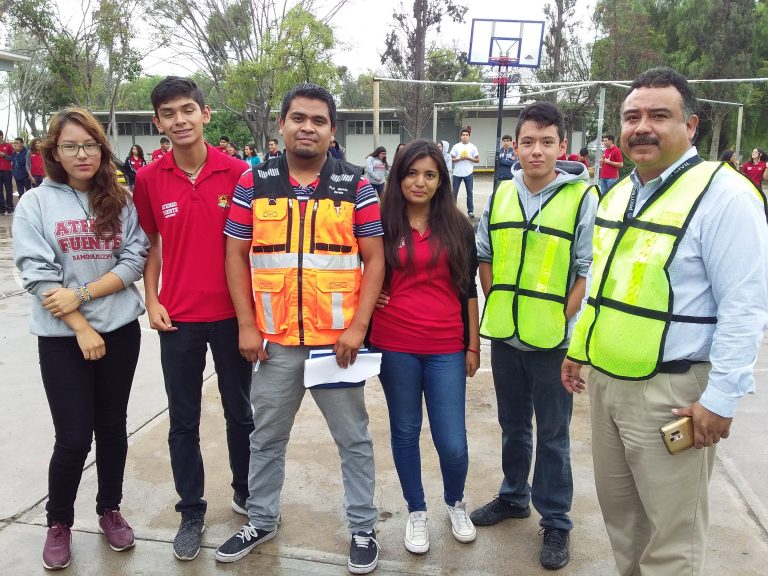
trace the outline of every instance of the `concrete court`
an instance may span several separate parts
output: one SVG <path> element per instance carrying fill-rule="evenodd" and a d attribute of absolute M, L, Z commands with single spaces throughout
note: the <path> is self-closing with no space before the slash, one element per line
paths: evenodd
<path fill-rule="evenodd" d="M 345 574 L 349 541 L 343 515 L 341 482 L 336 449 L 311 398 L 301 407 L 289 447 L 279 535 L 236 564 L 225 565 L 214 562 L 214 549 L 242 525 L 244 518 L 232 512 L 223 421 L 212 367 L 207 367 L 201 437 L 206 462 L 208 511 L 201 555 L 193 563 L 176 562 L 170 545 L 178 525 L 166 439 L 168 424 L 156 337 L 142 317 L 143 348 L 128 414 L 130 441 L 122 511 L 137 532 L 137 548 L 120 554 L 111 551 L 98 531 L 94 507 L 96 480 L 91 458 L 84 473 L 76 505 L 72 564 L 63 575 L 143 575 L 262 574 L 266 575 Z M 46 473 L 53 437 L 48 408 L 40 382 L 35 341 L 26 328 L 31 298 L 19 289 L 11 259 L 10 216 L 0 217 L 0 339 L 5 353 L 0 357 L 0 473 L 0 575 L 42 575 L 41 555 L 45 532 Z M 378 381 L 371 380 L 366 390 L 377 463 L 376 503 L 379 508 L 380 565 L 375 574 L 447 575 L 452 574 L 495 575 L 545 574 L 538 564 L 538 515 L 479 530 L 476 542 L 466 545 L 453 540 L 442 504 L 439 468 L 426 421 L 422 438 L 424 479 L 430 513 L 431 551 L 422 557 L 409 554 L 401 544 L 407 514 L 390 454 L 385 401 Z M 730 439 L 722 443 L 711 488 L 712 516 L 705 575 L 764 575 L 768 551 L 768 488 L 763 480 L 768 474 L 768 453 L 762 441 L 768 409 L 768 395 L 758 395 L 742 400 Z M 572 457 L 575 485 L 571 563 L 559 573 L 571 575 L 613 575 L 616 571 L 594 491 L 587 396 L 576 397 L 572 430 Z M 483 344 L 481 372 L 468 383 L 467 414 L 470 448 L 470 469 L 465 492 L 471 506 L 483 504 L 498 489 L 500 435 L 496 418 L 488 345 Z M 756 368 L 759 390 L 768 379 L 768 347 L 764 346 Z M 476 177 L 476 214 L 490 191 L 490 178 Z M 465 206 L 462 191 L 458 205 Z"/>

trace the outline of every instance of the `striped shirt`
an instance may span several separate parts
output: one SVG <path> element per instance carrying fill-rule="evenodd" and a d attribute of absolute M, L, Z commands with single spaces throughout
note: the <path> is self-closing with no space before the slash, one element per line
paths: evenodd
<path fill-rule="evenodd" d="M 252 212 L 253 192 L 253 175 L 252 170 L 247 170 L 241 177 L 235 189 L 232 204 L 224 230 L 225 235 L 238 239 L 251 241 L 253 236 L 253 217 Z M 361 177 L 355 199 L 355 212 L 353 226 L 354 237 L 368 237 L 383 236 L 379 202 L 377 194 L 366 178 Z M 302 212 L 319 183 L 319 179 L 306 186 L 301 186 L 294 178 L 289 176 L 290 183 L 293 187 L 294 193 L 301 204 Z"/>

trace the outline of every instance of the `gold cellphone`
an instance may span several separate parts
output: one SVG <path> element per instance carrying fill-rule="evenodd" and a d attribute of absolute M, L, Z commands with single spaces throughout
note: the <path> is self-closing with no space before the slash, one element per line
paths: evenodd
<path fill-rule="evenodd" d="M 671 455 L 676 455 L 694 446 L 693 437 L 693 423 L 691 417 L 685 416 L 661 426 L 659 430 L 664 444 L 666 448 Z"/>

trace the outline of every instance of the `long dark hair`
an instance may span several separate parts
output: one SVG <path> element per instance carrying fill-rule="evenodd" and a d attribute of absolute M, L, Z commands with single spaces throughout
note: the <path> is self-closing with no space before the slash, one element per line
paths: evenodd
<path fill-rule="evenodd" d="M 141 162 L 145 162 L 145 158 L 143 149 L 140 145 L 136 144 L 134 144 L 131 148 L 131 152 L 129 152 L 129 157 L 133 155 L 132 153 L 132 149 L 136 147 L 138 157 L 143 161 Z"/>
<path fill-rule="evenodd" d="M 426 157 L 432 158 L 438 168 L 439 184 L 435 194 L 431 201 L 428 222 L 430 230 L 430 245 L 432 253 L 430 267 L 434 266 L 444 250 L 449 264 L 452 282 L 458 295 L 464 293 L 469 282 L 468 271 L 470 254 L 468 246 L 474 233 L 469 221 L 457 208 L 452 191 L 449 173 L 442 154 L 434 143 L 419 139 L 406 144 L 395 157 L 391 174 L 386 186 L 381 208 L 381 214 L 383 227 L 386 269 L 386 283 L 390 278 L 392 269 L 405 270 L 413 265 L 414 250 L 406 202 L 401 189 L 401 184 L 413 162 Z M 399 252 L 402 241 L 407 251 L 405 265 L 401 260 Z"/>
<path fill-rule="evenodd" d="M 383 152 L 386 153 L 386 148 L 383 146 L 379 146 L 370 154 L 367 156 L 372 157 L 378 159 L 379 154 Z M 386 156 L 383 162 L 388 169 L 389 165 L 387 161 Z"/>
<path fill-rule="evenodd" d="M 130 194 L 127 188 L 122 187 L 117 181 L 115 167 L 111 159 L 112 153 L 101 125 L 88 110 L 80 107 L 68 107 L 55 114 L 51 121 L 41 147 L 41 153 L 44 161 L 46 173 L 50 179 L 58 183 L 67 184 L 68 174 L 60 162 L 54 158 L 53 153 L 58 144 L 58 140 L 65 125 L 74 123 L 82 127 L 100 146 L 100 165 L 92 179 L 87 198 L 95 216 L 95 233 L 97 237 L 104 239 L 114 238 L 121 229 L 120 220 L 122 210 L 129 200 Z"/>

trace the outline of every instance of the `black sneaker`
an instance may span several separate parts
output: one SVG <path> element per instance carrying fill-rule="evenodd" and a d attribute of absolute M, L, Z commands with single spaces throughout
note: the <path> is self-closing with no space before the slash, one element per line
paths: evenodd
<path fill-rule="evenodd" d="M 494 500 L 475 510 L 470 514 L 470 518 L 473 523 L 478 526 L 489 526 L 497 524 L 502 521 L 509 518 L 527 518 L 531 515 L 530 506 L 522 507 L 516 506 L 503 500 L 497 496 Z"/>
<path fill-rule="evenodd" d="M 184 561 L 189 561 L 195 559 L 199 552 L 201 543 L 201 536 L 205 528 L 204 517 L 182 517 L 181 523 L 173 543 L 174 556 L 178 559 Z"/>
<path fill-rule="evenodd" d="M 348 564 L 348 571 L 354 574 L 366 574 L 371 572 L 377 567 L 379 546 L 376 537 L 375 529 L 369 532 L 359 531 L 352 535 Z"/>
<path fill-rule="evenodd" d="M 237 513 L 246 516 L 248 515 L 246 503 L 248 497 L 240 495 L 235 492 L 231 503 L 232 510 Z"/>
<path fill-rule="evenodd" d="M 215 559 L 220 562 L 231 563 L 240 559 L 247 555 L 250 551 L 258 545 L 274 537 L 277 531 L 277 527 L 271 531 L 254 528 L 250 523 L 245 525 L 235 534 L 217 549 L 215 555 Z"/>
<path fill-rule="evenodd" d="M 543 535 L 543 545 L 540 554 L 540 562 L 543 567 L 547 569 L 554 570 L 564 567 L 569 561 L 569 533 L 567 530 L 552 528 L 544 528 L 538 532 Z"/>

